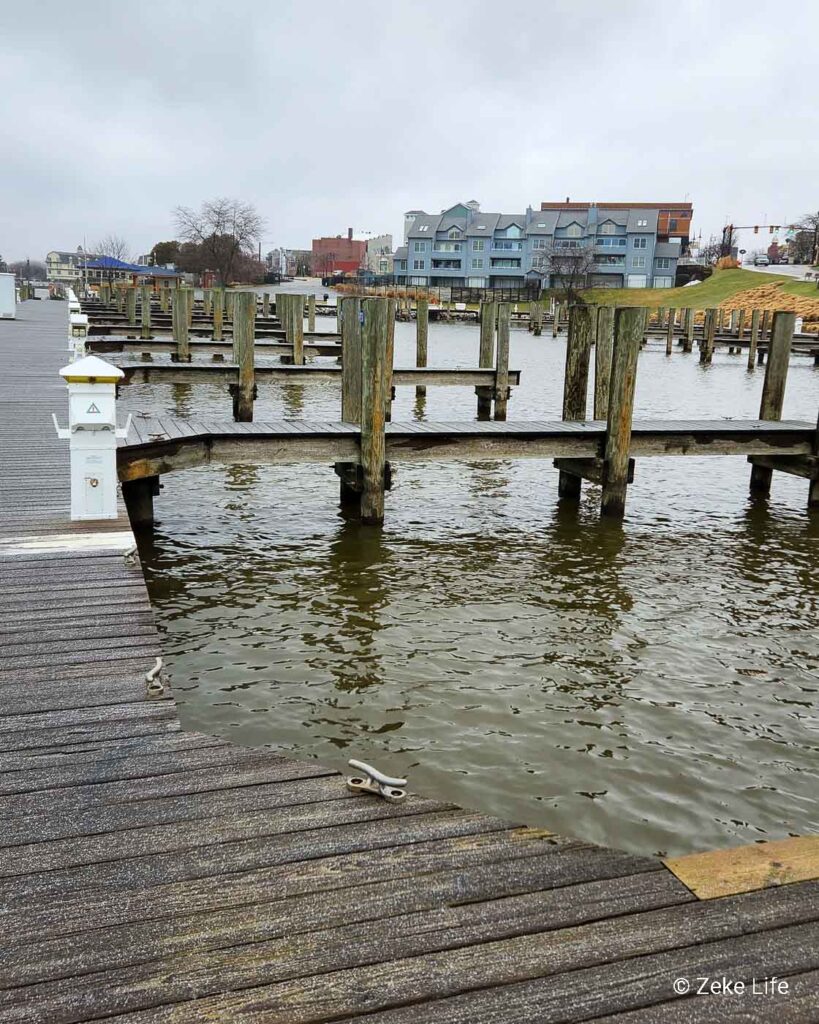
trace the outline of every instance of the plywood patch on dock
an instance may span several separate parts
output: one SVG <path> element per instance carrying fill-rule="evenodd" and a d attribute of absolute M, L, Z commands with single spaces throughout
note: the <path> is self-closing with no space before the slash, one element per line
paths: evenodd
<path fill-rule="evenodd" d="M 705 900 L 797 882 L 819 879 L 819 836 L 810 836 L 688 855 L 664 860 L 664 864 L 699 898 Z"/>

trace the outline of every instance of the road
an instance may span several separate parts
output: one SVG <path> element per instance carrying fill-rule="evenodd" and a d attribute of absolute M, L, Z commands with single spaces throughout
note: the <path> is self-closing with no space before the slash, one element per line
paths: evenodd
<path fill-rule="evenodd" d="M 742 269 L 757 272 L 764 274 L 772 274 L 791 277 L 797 280 L 805 280 L 805 276 L 806 272 L 810 272 L 813 278 L 814 272 L 810 266 L 804 265 L 772 265 L 765 267 L 742 264 Z"/>

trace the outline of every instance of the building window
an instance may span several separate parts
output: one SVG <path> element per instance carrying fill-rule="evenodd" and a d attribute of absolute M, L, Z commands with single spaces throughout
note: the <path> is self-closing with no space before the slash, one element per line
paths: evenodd
<path fill-rule="evenodd" d="M 647 219 L 638 219 L 637 222 L 637 226 L 639 227 L 643 227 L 647 226 Z"/>
<path fill-rule="evenodd" d="M 600 234 L 605 235 L 613 235 L 615 232 L 615 225 L 611 222 L 605 222 L 600 225 Z"/>
<path fill-rule="evenodd" d="M 484 263 L 483 258 L 473 258 L 471 261 L 471 269 L 483 269 Z"/>
<path fill-rule="evenodd" d="M 502 268 L 519 269 L 521 266 L 521 259 L 501 258 L 493 258 L 490 262 L 492 268 Z"/>
<path fill-rule="evenodd" d="M 677 220 L 675 219 L 670 219 L 669 224 L 669 230 L 672 231 L 676 231 L 677 229 Z"/>
<path fill-rule="evenodd" d="M 546 238 L 537 237 L 532 240 L 532 248 L 536 250 L 539 249 L 544 249 L 548 248 L 548 239 Z"/>
<path fill-rule="evenodd" d="M 477 239 L 472 241 L 472 247 L 473 251 L 484 251 L 485 245 L 485 239 Z"/>
<path fill-rule="evenodd" d="M 436 242 L 433 248 L 433 251 L 440 252 L 460 252 L 462 248 L 462 244 L 459 242 Z"/>
<path fill-rule="evenodd" d="M 570 238 L 578 238 L 582 236 L 582 227 L 578 224 L 574 223 L 569 225 L 566 231 L 566 236 Z"/>
<path fill-rule="evenodd" d="M 645 288 L 647 283 L 646 275 L 632 274 L 627 275 L 627 287 L 632 288 Z"/>
<path fill-rule="evenodd" d="M 425 242 L 421 241 L 414 241 L 414 252 L 425 252 Z"/>
<path fill-rule="evenodd" d="M 533 255 L 532 261 L 532 269 L 541 269 L 545 267 L 547 263 L 547 258 L 544 254 L 541 253 Z"/>
<path fill-rule="evenodd" d="M 505 233 L 505 237 L 510 238 L 520 238 L 522 234 L 521 228 L 515 225 L 511 225 L 506 229 Z"/>
<path fill-rule="evenodd" d="M 557 249 L 577 249 L 583 247 L 583 242 L 575 239 L 555 239 L 554 246 Z"/>
<path fill-rule="evenodd" d="M 670 269 L 670 258 L 661 257 L 656 259 L 656 269 Z"/>
<path fill-rule="evenodd" d="M 544 222 L 538 222 L 537 225 L 538 228 L 546 228 L 546 223 Z"/>
<path fill-rule="evenodd" d="M 413 262 L 413 270 L 421 270 L 425 269 L 425 261 L 422 259 L 415 259 Z"/>
<path fill-rule="evenodd" d="M 647 249 L 647 239 L 643 237 L 639 238 L 633 238 L 633 247 L 636 249 Z"/>
<path fill-rule="evenodd" d="M 432 259 L 432 269 L 448 269 L 446 270 L 455 269 L 460 270 L 461 266 L 460 260 L 456 259 Z"/>
<path fill-rule="evenodd" d="M 500 239 L 493 240 L 493 249 L 497 250 L 522 251 L 522 242 Z"/>
<path fill-rule="evenodd" d="M 448 239 L 456 239 L 460 237 L 460 231 L 456 228 L 452 228 L 448 233 Z"/>
<path fill-rule="evenodd" d="M 429 230 L 429 225 L 423 225 L 418 228 L 419 233 L 420 232 L 428 232 Z"/>
<path fill-rule="evenodd" d="M 635 268 L 645 268 L 646 264 L 646 256 L 633 256 L 632 259 L 632 266 Z"/>
<path fill-rule="evenodd" d="M 668 276 L 660 276 L 654 278 L 654 288 L 671 288 L 673 285 L 672 278 Z"/>

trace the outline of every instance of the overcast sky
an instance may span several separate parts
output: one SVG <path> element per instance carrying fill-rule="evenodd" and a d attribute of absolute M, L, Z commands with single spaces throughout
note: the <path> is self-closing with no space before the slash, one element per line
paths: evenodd
<path fill-rule="evenodd" d="M 111 232 L 125 236 L 134 256 L 175 235 L 172 209 L 224 194 L 255 204 L 266 220 L 262 247 L 309 247 L 313 235 L 391 231 L 399 243 L 405 209 L 432 211 L 473 198 L 487 211 L 517 212 L 546 200 L 694 201 L 696 230 L 708 236 L 726 222 L 779 222 L 819 208 L 819 110 L 814 63 L 819 27 L 817 0 L 622 0 L 349 2 L 141 0 L 137 3 L 47 1 L 3 11 L 0 33 L 0 253 L 7 259 L 42 258 L 50 248 L 71 249 Z"/>

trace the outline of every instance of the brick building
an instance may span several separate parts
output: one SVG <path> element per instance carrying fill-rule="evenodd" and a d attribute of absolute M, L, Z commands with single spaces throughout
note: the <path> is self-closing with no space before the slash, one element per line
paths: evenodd
<path fill-rule="evenodd" d="M 367 241 L 353 239 L 353 231 L 350 227 L 346 236 L 325 237 L 312 240 L 312 274 L 321 277 L 329 276 L 336 272 L 354 273 L 366 264 Z"/>

